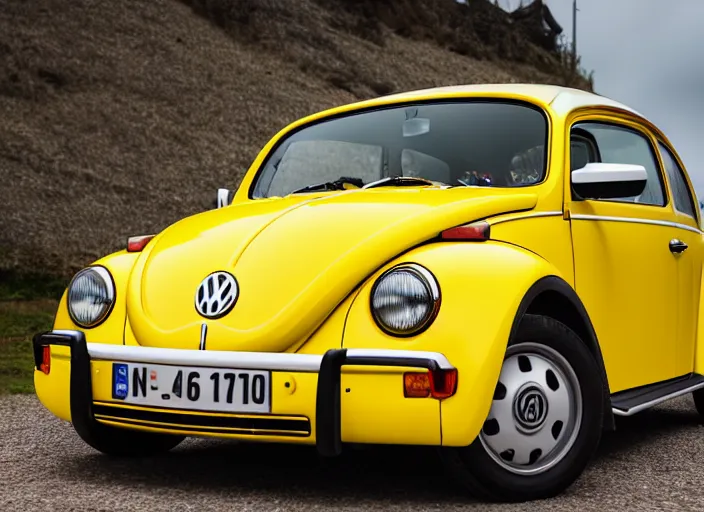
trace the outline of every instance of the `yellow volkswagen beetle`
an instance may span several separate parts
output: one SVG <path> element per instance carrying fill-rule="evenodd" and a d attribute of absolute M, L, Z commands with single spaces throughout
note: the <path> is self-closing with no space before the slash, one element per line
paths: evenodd
<path fill-rule="evenodd" d="M 346 443 L 437 446 L 448 471 L 466 489 L 485 499 L 512 501 L 542 498 L 560 493 L 578 478 L 595 452 L 603 431 L 615 428 L 614 415 L 629 415 L 689 392 L 704 412 L 704 350 L 699 351 L 702 241 L 696 196 L 680 159 L 664 134 L 635 110 L 595 94 L 555 86 L 514 84 L 448 87 L 400 94 L 339 107 L 301 119 L 278 133 L 262 150 L 235 192 L 219 190 L 217 208 L 185 218 L 156 235 L 131 237 L 123 251 L 104 257 L 75 275 L 61 300 L 53 331 L 34 336 L 36 394 L 53 415 L 71 422 L 83 441 L 105 454 L 142 456 L 172 449 L 187 436 L 216 436 L 253 441 L 313 444 L 324 457 L 337 455 Z"/>

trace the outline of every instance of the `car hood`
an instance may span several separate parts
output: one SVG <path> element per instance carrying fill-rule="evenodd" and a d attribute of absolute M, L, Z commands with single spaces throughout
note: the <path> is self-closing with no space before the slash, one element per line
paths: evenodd
<path fill-rule="evenodd" d="M 207 324 L 207 350 L 283 351 L 310 335 L 348 294 L 378 268 L 404 251 L 437 235 L 444 229 L 505 212 L 532 209 L 538 200 L 536 194 L 490 188 L 425 189 L 396 189 L 354 190 L 316 196 L 304 195 L 250 201 L 188 217 L 167 228 L 150 242 L 138 259 L 131 275 L 127 295 L 128 322 L 139 344 L 147 346 L 196 349 L 199 345 L 202 324 Z M 239 295 L 233 309 L 220 319 L 205 319 L 195 310 L 196 291 L 205 278 L 214 271 L 228 271 L 237 279 Z"/>

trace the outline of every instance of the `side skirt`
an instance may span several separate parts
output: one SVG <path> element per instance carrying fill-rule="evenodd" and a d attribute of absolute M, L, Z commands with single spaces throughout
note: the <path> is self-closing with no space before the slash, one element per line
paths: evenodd
<path fill-rule="evenodd" d="M 611 395 L 612 410 L 615 415 L 622 416 L 630 416 L 644 410 L 666 401 L 691 392 L 704 387 L 704 376 L 696 373 L 692 373 L 669 380 L 619 392 Z"/>

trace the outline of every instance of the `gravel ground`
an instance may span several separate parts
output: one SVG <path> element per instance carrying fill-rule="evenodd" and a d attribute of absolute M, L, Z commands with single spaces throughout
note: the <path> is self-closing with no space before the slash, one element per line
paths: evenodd
<path fill-rule="evenodd" d="M 465 496 L 445 481 L 431 450 L 388 447 L 349 451 L 332 463 L 322 464 L 313 449 L 271 445 L 245 445 L 219 440 L 190 439 L 166 456 L 145 460 L 109 460 L 83 444 L 69 425 L 55 418 L 40 405 L 34 396 L 0 397 L 0 471 L 5 483 L 0 488 L 0 510 L 5 512 L 39 510 L 145 510 L 154 511 L 217 510 L 398 510 L 554 510 L 605 511 L 704 510 L 704 432 L 689 396 L 618 422 L 618 432 L 607 434 L 592 465 L 570 490 L 558 499 L 519 505 L 484 505 Z"/>

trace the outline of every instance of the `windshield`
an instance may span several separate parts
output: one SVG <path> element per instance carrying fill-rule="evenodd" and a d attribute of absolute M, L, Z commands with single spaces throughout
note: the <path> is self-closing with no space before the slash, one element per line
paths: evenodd
<path fill-rule="evenodd" d="M 280 142 L 266 160 L 254 183 L 253 196 L 260 198 L 324 190 L 355 188 L 389 177 L 422 178 L 442 186 L 476 186 L 507 187 L 531 185 L 542 181 L 545 175 L 545 147 L 548 129 L 545 115 L 536 107 L 503 101 L 484 100 L 462 102 L 428 103 L 389 107 L 346 115 L 310 125 L 291 134 Z M 388 180 L 389 185 L 404 182 L 418 186 L 429 185 L 417 180 Z"/>

